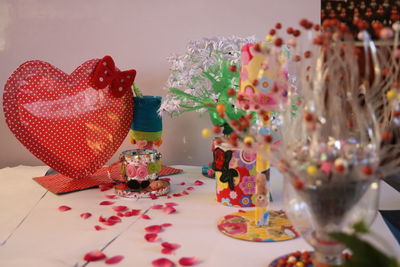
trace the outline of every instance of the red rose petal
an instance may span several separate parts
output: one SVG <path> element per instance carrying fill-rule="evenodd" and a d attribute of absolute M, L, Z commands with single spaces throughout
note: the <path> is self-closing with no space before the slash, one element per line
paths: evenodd
<path fill-rule="evenodd" d="M 119 213 L 118 211 L 117 216 L 122 217 L 126 216 L 123 214 L 125 213 L 120 212 Z M 128 215 L 127 217 L 129 217 Z"/>
<path fill-rule="evenodd" d="M 67 211 L 71 209 L 69 206 L 61 205 L 63 206 L 59 206 L 58 209 L 59 211 L 63 212 Z"/>
<path fill-rule="evenodd" d="M 167 195 L 167 199 L 173 198 L 169 195 Z"/>
<path fill-rule="evenodd" d="M 97 261 L 105 258 L 107 256 L 104 253 L 98 250 L 94 250 L 94 251 L 89 252 L 85 254 L 83 259 L 86 261 L 90 262 L 93 261 Z"/>
<path fill-rule="evenodd" d="M 162 255 L 163 254 L 173 255 L 174 254 L 174 250 L 169 249 L 167 248 L 163 248 L 161 251 Z"/>
<path fill-rule="evenodd" d="M 187 187 L 186 190 L 194 190 L 196 188 L 192 187 Z"/>
<path fill-rule="evenodd" d="M 143 219 L 147 220 L 151 219 L 150 216 L 146 215 L 147 214 L 142 214 L 140 217 Z"/>
<path fill-rule="evenodd" d="M 205 183 L 199 180 L 196 180 L 194 183 L 194 185 L 199 186 L 204 184 Z"/>
<path fill-rule="evenodd" d="M 157 198 L 157 196 L 155 194 L 151 193 L 149 195 L 152 200 L 158 199 Z"/>
<path fill-rule="evenodd" d="M 161 244 L 162 246 L 163 247 L 170 250 L 175 250 L 181 247 L 180 245 L 175 243 L 164 242 Z"/>
<path fill-rule="evenodd" d="M 169 202 L 167 203 L 164 204 L 168 207 L 169 206 L 178 206 L 178 204 L 173 202 Z"/>
<path fill-rule="evenodd" d="M 167 206 L 167 207 L 163 209 L 163 212 L 167 214 L 171 214 L 176 212 L 176 209 L 175 208 L 171 206 Z"/>
<path fill-rule="evenodd" d="M 100 191 L 106 191 L 112 188 L 113 188 L 114 185 L 111 183 L 107 184 L 103 184 L 99 185 Z"/>
<path fill-rule="evenodd" d="M 149 233 L 144 236 L 144 237 L 146 241 L 150 242 L 154 242 L 158 239 L 158 235 L 155 233 Z"/>
<path fill-rule="evenodd" d="M 132 211 L 128 211 L 124 213 L 124 215 L 125 217 L 129 217 L 134 216 L 134 215 Z"/>
<path fill-rule="evenodd" d="M 176 266 L 173 262 L 166 258 L 158 258 L 160 259 L 153 260 L 152 263 L 153 267 L 174 267 Z"/>
<path fill-rule="evenodd" d="M 118 197 L 116 195 L 112 194 L 108 195 L 105 195 L 106 198 L 111 199 L 115 199 Z"/>
<path fill-rule="evenodd" d="M 182 190 L 182 195 L 189 195 L 189 193 L 188 192 L 184 190 L 183 192 Z"/>
<path fill-rule="evenodd" d="M 92 214 L 88 212 L 80 214 L 80 216 L 82 219 L 86 219 L 90 217 L 91 217 Z"/>
<path fill-rule="evenodd" d="M 172 224 L 170 223 L 165 223 L 160 226 L 163 227 L 163 228 L 172 226 Z"/>
<path fill-rule="evenodd" d="M 149 233 L 157 233 L 161 231 L 162 231 L 162 227 L 159 225 L 153 225 L 146 227 L 144 230 Z"/>
<path fill-rule="evenodd" d="M 116 264 L 123 260 L 124 258 L 124 256 L 120 255 L 116 255 L 118 256 L 114 256 L 110 258 L 109 258 L 104 262 L 107 264 Z"/>
<path fill-rule="evenodd" d="M 173 196 L 176 197 L 181 197 L 183 195 L 179 193 L 174 193 Z"/>
<path fill-rule="evenodd" d="M 154 209 L 158 209 L 156 210 L 161 209 L 163 208 L 163 205 L 159 204 L 158 205 L 154 205 L 150 208 Z"/>
<path fill-rule="evenodd" d="M 200 261 L 197 258 L 193 257 L 183 257 L 179 260 L 179 264 L 183 266 L 191 266 L 195 265 Z"/>
<path fill-rule="evenodd" d="M 133 216 L 136 216 L 140 214 L 141 210 L 139 209 L 132 209 L 131 212 Z"/>
<path fill-rule="evenodd" d="M 120 222 L 121 222 L 121 218 L 117 216 L 110 216 L 107 220 L 107 222 L 111 223 L 115 223 L 113 224 Z"/>
<path fill-rule="evenodd" d="M 164 177 L 159 179 L 160 180 L 162 180 L 170 182 L 171 180 L 171 178 Z"/>
<path fill-rule="evenodd" d="M 105 228 L 104 228 L 98 225 L 95 225 L 94 227 L 96 231 L 105 230 L 107 229 Z"/>
<path fill-rule="evenodd" d="M 126 206 L 116 206 L 112 207 L 113 210 L 117 212 L 121 212 L 127 210 L 128 207 Z"/>
<path fill-rule="evenodd" d="M 104 217 L 100 216 L 98 220 L 100 222 L 106 222 L 106 219 Z"/>
<path fill-rule="evenodd" d="M 239 209 L 238 212 L 241 213 L 246 213 L 246 211 L 244 210 Z"/>
<path fill-rule="evenodd" d="M 116 202 L 110 201 L 103 201 L 98 204 L 100 205 L 111 205 L 115 203 Z"/>
<path fill-rule="evenodd" d="M 182 186 L 186 184 L 185 182 L 182 182 L 178 185 L 182 185 Z"/>

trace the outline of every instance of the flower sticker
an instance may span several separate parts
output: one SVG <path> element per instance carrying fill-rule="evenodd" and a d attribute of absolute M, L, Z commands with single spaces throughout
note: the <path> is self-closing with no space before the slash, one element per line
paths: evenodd
<path fill-rule="evenodd" d="M 273 82 L 270 78 L 266 77 L 262 77 L 264 78 L 260 79 L 258 84 L 257 88 L 264 93 L 268 93 L 271 89 L 273 84 Z"/>
<path fill-rule="evenodd" d="M 232 206 L 232 205 L 229 198 L 223 198 L 222 197 L 221 202 L 223 205 Z"/>
<path fill-rule="evenodd" d="M 245 176 L 242 178 L 242 182 L 239 185 L 239 186 L 242 190 L 244 194 L 249 195 L 251 195 L 255 193 L 255 177 L 253 176 Z"/>
<path fill-rule="evenodd" d="M 251 198 L 248 196 L 244 196 L 239 200 L 243 207 L 247 207 L 251 206 Z"/>
<path fill-rule="evenodd" d="M 229 196 L 231 199 L 236 199 L 237 197 L 237 193 L 234 191 L 230 191 Z"/>

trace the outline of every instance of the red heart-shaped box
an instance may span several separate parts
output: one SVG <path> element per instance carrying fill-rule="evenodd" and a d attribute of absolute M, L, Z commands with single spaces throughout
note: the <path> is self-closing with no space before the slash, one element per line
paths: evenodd
<path fill-rule="evenodd" d="M 123 142 L 129 130 L 133 115 L 133 108 L 132 93 L 129 89 L 122 97 L 115 97 L 110 91 L 109 86 L 101 90 L 93 89 L 91 80 L 93 72 L 100 59 L 94 59 L 85 62 L 69 75 L 61 71 L 48 63 L 37 60 L 27 62 L 18 67 L 8 79 L 4 89 L 3 102 L 6 121 L 10 129 L 20 142 L 34 155 L 56 171 L 72 178 L 83 178 L 92 174 L 108 161 Z"/>

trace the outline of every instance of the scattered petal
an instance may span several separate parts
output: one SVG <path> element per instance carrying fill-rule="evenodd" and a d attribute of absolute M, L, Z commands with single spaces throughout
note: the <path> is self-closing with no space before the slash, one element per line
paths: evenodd
<path fill-rule="evenodd" d="M 173 198 L 169 195 L 167 195 L 167 199 Z"/>
<path fill-rule="evenodd" d="M 110 216 L 107 220 L 107 222 L 115 224 L 116 223 L 121 222 L 121 218 L 117 216 Z"/>
<path fill-rule="evenodd" d="M 123 214 L 125 217 L 129 217 L 134 216 L 133 212 L 132 211 L 128 211 Z"/>
<path fill-rule="evenodd" d="M 193 187 L 187 187 L 186 190 L 191 190 L 189 191 L 196 189 Z"/>
<path fill-rule="evenodd" d="M 179 264 L 183 266 L 191 266 L 195 265 L 200 262 L 199 261 L 196 257 L 183 257 L 179 260 Z"/>
<path fill-rule="evenodd" d="M 89 219 L 87 218 L 91 217 L 92 214 L 88 212 L 86 212 L 81 214 L 80 213 L 80 217 L 83 219 Z"/>
<path fill-rule="evenodd" d="M 167 207 L 163 209 L 163 212 L 167 214 L 171 214 L 176 212 L 176 209 L 175 208 L 171 206 L 167 206 Z"/>
<path fill-rule="evenodd" d="M 157 196 L 155 194 L 151 193 L 149 195 L 152 200 L 158 199 L 157 198 Z"/>
<path fill-rule="evenodd" d="M 162 227 L 159 225 L 153 225 L 146 227 L 144 230 L 149 233 L 157 233 L 161 231 L 162 231 Z"/>
<path fill-rule="evenodd" d="M 105 228 L 104 228 L 98 225 L 95 225 L 94 227 L 96 231 L 105 230 L 107 229 Z"/>
<path fill-rule="evenodd" d="M 169 227 L 173 225 L 170 223 L 165 223 L 160 226 L 164 228 Z"/>
<path fill-rule="evenodd" d="M 158 235 L 155 233 L 149 233 L 144 236 L 144 237 L 146 241 L 150 242 L 154 242 L 158 239 Z"/>
<path fill-rule="evenodd" d="M 107 184 L 103 184 L 99 185 L 100 191 L 106 191 L 114 187 L 115 186 L 111 183 Z"/>
<path fill-rule="evenodd" d="M 163 248 L 161 251 L 162 255 L 163 254 L 173 255 L 174 254 L 174 250 L 169 249 L 167 248 Z"/>
<path fill-rule="evenodd" d="M 163 205 L 159 204 L 158 205 L 154 205 L 150 208 L 154 209 L 158 209 L 156 210 L 161 209 L 163 208 Z"/>
<path fill-rule="evenodd" d="M 169 206 L 178 206 L 178 204 L 174 202 L 169 202 L 167 203 L 164 204 L 168 207 Z"/>
<path fill-rule="evenodd" d="M 174 193 L 173 196 L 176 197 L 181 197 L 183 195 L 179 193 Z"/>
<path fill-rule="evenodd" d="M 100 216 L 98 220 L 100 222 L 106 222 L 106 219 L 104 217 Z"/>
<path fill-rule="evenodd" d="M 109 258 L 104 262 L 107 264 L 116 264 L 123 260 L 124 258 L 124 256 L 120 255 L 116 255 L 118 256 L 114 256 L 110 258 Z"/>
<path fill-rule="evenodd" d="M 69 206 L 61 205 L 63 206 L 59 206 L 58 209 L 59 211 L 63 212 L 67 211 L 71 209 Z"/>
<path fill-rule="evenodd" d="M 147 214 L 142 214 L 140 217 L 143 219 L 147 220 L 151 219 L 150 216 L 146 215 Z"/>
<path fill-rule="evenodd" d="M 136 216 L 140 214 L 141 210 L 139 209 L 132 209 L 131 211 L 133 216 Z"/>
<path fill-rule="evenodd" d="M 199 180 L 196 180 L 194 183 L 194 185 L 199 186 L 204 184 L 205 183 Z"/>
<path fill-rule="evenodd" d="M 241 209 L 239 209 L 238 212 L 241 213 L 246 213 L 246 211 Z"/>
<path fill-rule="evenodd" d="M 126 206 L 116 206 L 112 207 L 113 210 L 117 212 L 121 212 L 127 210 L 128 207 Z"/>
<path fill-rule="evenodd" d="M 115 199 L 118 197 L 114 194 L 109 194 L 111 195 L 105 195 L 106 198 L 111 199 Z"/>
<path fill-rule="evenodd" d="M 118 211 L 117 216 L 122 217 L 126 216 L 123 214 L 125 213 L 120 212 L 119 213 Z M 127 217 L 129 217 L 128 215 Z"/>
<path fill-rule="evenodd" d="M 182 195 L 189 195 L 189 193 L 188 192 L 184 190 L 183 192 L 182 190 Z"/>
<path fill-rule="evenodd" d="M 164 242 L 161 244 L 162 246 L 163 247 L 170 250 L 175 250 L 181 247 L 179 244 L 172 243 L 166 242 Z"/>
<path fill-rule="evenodd" d="M 94 250 L 94 251 L 89 252 L 85 254 L 83 259 L 88 262 L 101 260 L 105 258 L 107 256 L 104 253 L 98 250 Z"/>
<path fill-rule="evenodd" d="M 111 205 L 115 203 L 116 202 L 110 201 L 103 201 L 98 204 L 100 205 Z"/>
<path fill-rule="evenodd" d="M 160 180 L 162 180 L 170 182 L 172 180 L 170 178 L 164 177 L 159 179 Z"/>
<path fill-rule="evenodd" d="M 153 260 L 152 263 L 153 267 L 174 267 L 176 266 L 173 262 L 166 258 L 158 258 L 160 259 Z"/>
<path fill-rule="evenodd" d="M 185 182 L 181 182 L 182 183 L 178 184 L 182 186 L 186 184 Z"/>

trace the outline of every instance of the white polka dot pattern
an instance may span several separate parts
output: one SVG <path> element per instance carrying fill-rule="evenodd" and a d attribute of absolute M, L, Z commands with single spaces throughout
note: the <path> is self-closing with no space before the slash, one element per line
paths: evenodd
<path fill-rule="evenodd" d="M 101 90 L 92 89 L 91 76 L 99 59 L 94 59 L 85 62 L 69 75 L 52 66 L 48 63 L 37 60 L 29 61 L 19 66 L 9 78 L 5 86 L 3 97 L 3 105 L 6 121 L 10 129 L 20 142 L 33 154 L 49 166 L 60 173 L 72 178 L 84 178 L 89 176 L 104 165 L 112 156 L 122 143 L 128 133 L 133 116 L 133 108 L 132 93 L 129 89 L 122 97 L 116 97 L 112 95 L 108 86 Z"/>

